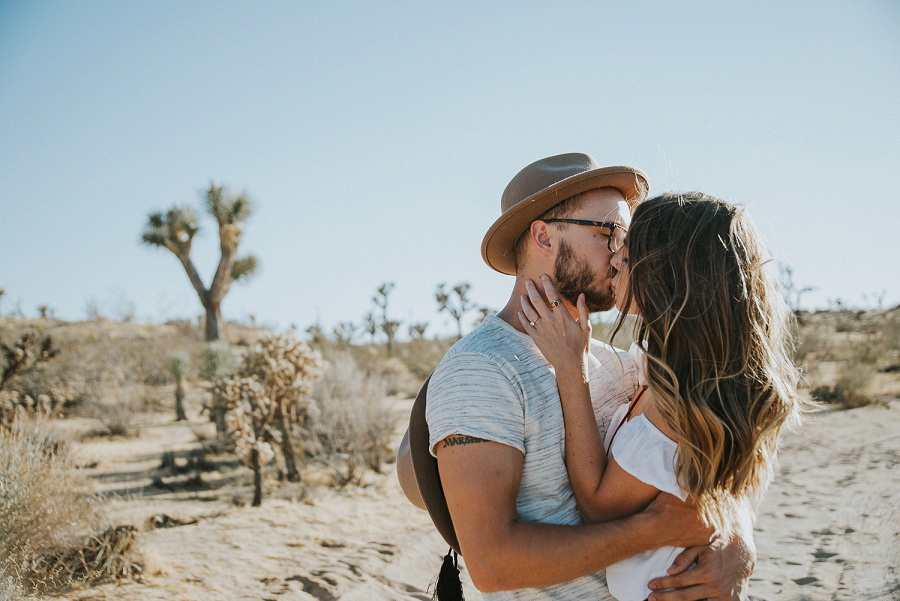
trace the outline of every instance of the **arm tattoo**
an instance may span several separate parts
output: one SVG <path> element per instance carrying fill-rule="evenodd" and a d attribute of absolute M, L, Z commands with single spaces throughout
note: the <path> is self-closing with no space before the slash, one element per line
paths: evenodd
<path fill-rule="evenodd" d="M 463 435 L 452 435 L 444 440 L 443 448 L 460 445 L 470 444 L 483 442 L 487 442 L 487 439 L 478 438 L 473 436 Z"/>

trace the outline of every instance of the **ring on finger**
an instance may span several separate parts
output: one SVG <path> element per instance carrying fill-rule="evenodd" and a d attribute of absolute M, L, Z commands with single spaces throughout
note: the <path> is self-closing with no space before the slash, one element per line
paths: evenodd
<path fill-rule="evenodd" d="M 536 322 L 541 318 L 539 317 L 537 317 L 533 320 L 529 321 L 529 324 L 532 326 L 530 327 L 535 327 Z"/>
<path fill-rule="evenodd" d="M 557 299 L 550 303 L 550 309 L 552 310 L 561 305 L 561 300 L 559 299 Z"/>

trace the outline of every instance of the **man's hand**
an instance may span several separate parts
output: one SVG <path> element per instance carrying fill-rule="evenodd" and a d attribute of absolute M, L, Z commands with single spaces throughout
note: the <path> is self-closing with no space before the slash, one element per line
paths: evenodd
<path fill-rule="evenodd" d="M 648 585 L 652 590 L 677 589 L 664 592 L 655 592 L 649 596 L 650 601 L 693 601 L 703 599 L 738 601 L 745 598 L 747 591 L 748 579 L 755 565 L 755 549 L 752 543 L 752 537 L 735 536 L 729 544 L 719 540 L 709 545 L 687 548 L 677 557 L 668 571 L 670 575 L 652 580 Z"/>
<path fill-rule="evenodd" d="M 642 513 L 656 525 L 657 532 L 662 538 L 657 546 L 665 546 L 686 547 L 707 545 L 711 541 L 715 531 L 700 520 L 695 505 L 689 501 L 684 502 L 673 495 L 666 493 L 660 493 L 647 510 Z"/>

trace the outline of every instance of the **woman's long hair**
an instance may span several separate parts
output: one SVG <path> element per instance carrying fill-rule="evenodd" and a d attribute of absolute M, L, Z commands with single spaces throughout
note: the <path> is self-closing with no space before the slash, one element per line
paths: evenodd
<path fill-rule="evenodd" d="M 630 267 L 623 307 L 635 303 L 640 315 L 637 338 L 647 341 L 647 378 L 658 408 L 678 441 L 676 472 L 680 485 L 695 501 L 705 522 L 725 533 L 731 531 L 737 498 L 758 499 L 772 477 L 779 435 L 784 425 L 798 415 L 800 405 L 796 392 L 798 372 L 792 361 L 791 317 L 777 279 L 763 266 L 770 260 L 746 212 L 718 198 L 693 192 L 657 196 L 637 206 L 626 241 Z M 624 313 L 616 324 L 616 331 L 624 324 Z"/>

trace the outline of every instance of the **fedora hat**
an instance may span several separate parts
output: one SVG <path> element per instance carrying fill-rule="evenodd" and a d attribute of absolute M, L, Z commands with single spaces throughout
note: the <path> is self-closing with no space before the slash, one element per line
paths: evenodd
<path fill-rule="evenodd" d="M 431 455 L 428 426 L 425 415 L 429 377 L 421 388 L 414 402 L 411 413 L 409 426 L 398 453 L 397 468 L 399 482 L 404 493 L 411 502 L 418 507 L 427 510 L 433 523 L 443 538 L 452 549 L 461 555 L 460 548 L 444 494 L 441 482 L 436 459 Z"/>
<path fill-rule="evenodd" d="M 503 193 L 501 201 L 501 215 L 487 231 L 482 244 L 482 256 L 486 263 L 495 270 L 505 274 L 515 275 L 516 271 L 514 248 L 519 236 L 539 217 L 554 206 L 571 197 L 591 189 L 610 187 L 619 190 L 632 207 L 646 196 L 648 188 L 646 175 L 636 168 L 624 166 L 600 167 L 592 157 L 583 153 L 568 153 L 545 158 L 535 162 L 522 169 L 509 183 Z"/>

